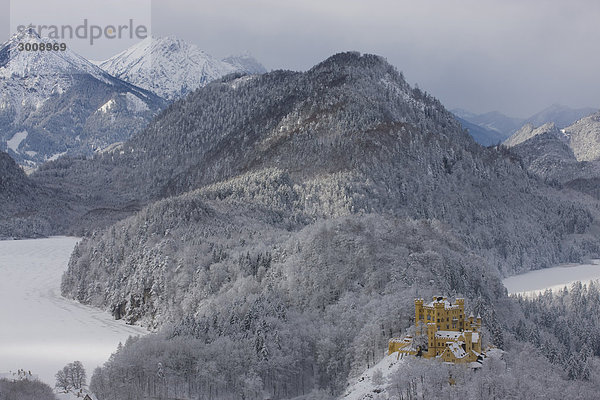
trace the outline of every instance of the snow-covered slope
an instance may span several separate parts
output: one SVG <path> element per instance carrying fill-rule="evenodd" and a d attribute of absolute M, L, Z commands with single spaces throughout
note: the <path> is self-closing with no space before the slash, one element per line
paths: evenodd
<path fill-rule="evenodd" d="M 201 50 L 196 46 L 174 37 L 166 37 L 162 38 L 150 37 L 105 61 L 99 63 L 100 67 L 112 75 L 138 86 L 151 91 L 168 100 L 174 100 L 208 83 L 225 75 L 236 72 L 257 73 L 265 72 L 263 67 L 255 60 L 247 55 L 232 57 L 223 61 L 217 59 Z"/>
<path fill-rule="evenodd" d="M 143 127 L 147 121 L 165 105 L 165 101 L 154 94 L 115 78 L 69 49 L 54 51 L 19 51 L 20 44 L 49 44 L 54 42 L 40 36 L 32 29 L 18 32 L 0 47 L 0 149 L 5 149 L 22 165 L 35 165 L 45 161 L 60 153 L 90 153 L 98 147 L 102 148 L 116 141 L 125 139 Z M 99 112 L 104 104 L 112 101 L 116 105 L 107 112 Z"/>
<path fill-rule="evenodd" d="M 131 335 L 138 335 L 146 333 L 145 329 L 127 325 L 122 321 L 116 321 L 107 313 L 60 297 L 61 276 L 78 239 L 66 237 L 16 241 L 0 241 L 0 322 L 0 372 L 15 371 L 20 368 L 39 375 L 40 379 L 53 386 L 55 373 L 65 365 L 76 360 L 82 361 L 90 376 L 94 368 L 105 362 L 120 342 L 124 342 Z"/>
<path fill-rule="evenodd" d="M 392 382 L 393 378 L 400 370 L 407 360 L 398 358 L 398 353 L 394 353 L 386 356 L 373 366 L 364 371 L 359 377 L 351 379 L 345 392 L 339 398 L 339 400 L 351 400 L 390 399 L 390 394 L 386 389 Z"/>
<path fill-rule="evenodd" d="M 537 128 L 530 123 L 524 126 L 516 132 L 503 143 L 505 145 L 508 147 L 512 147 L 524 142 L 536 136 L 546 134 L 550 134 L 558 138 L 563 138 L 566 142 L 568 139 L 555 125 L 554 123 L 548 123 L 541 126 Z"/>
<path fill-rule="evenodd" d="M 16 33 L 5 43 L 0 48 L 0 110 L 4 111 L 11 106 L 15 108 L 16 118 L 21 117 L 23 109 L 32 106 L 38 109 L 50 96 L 63 93 L 73 85 L 72 76 L 76 74 L 88 74 L 97 79 L 106 83 L 110 83 L 108 75 L 103 71 L 69 49 L 65 51 L 18 51 L 19 44 L 34 43 L 53 43 L 48 38 L 40 38 L 34 30 L 25 30 Z"/>
<path fill-rule="evenodd" d="M 110 77 L 102 70 L 71 50 L 67 47 L 64 51 L 58 50 L 54 51 L 20 51 L 19 47 L 21 43 L 26 44 L 38 44 L 42 43 L 51 45 L 54 41 L 44 37 L 40 37 L 33 29 L 27 29 L 15 33 L 8 42 L 4 43 L 0 52 L 0 78 L 9 78 L 17 76 L 22 78 L 46 76 L 54 76 L 58 74 L 89 74 L 102 81 L 110 83 Z"/>
<path fill-rule="evenodd" d="M 565 132 L 570 136 L 570 146 L 579 161 L 585 161 L 600 160 L 600 111 L 594 114 L 579 120 L 565 129 Z"/>

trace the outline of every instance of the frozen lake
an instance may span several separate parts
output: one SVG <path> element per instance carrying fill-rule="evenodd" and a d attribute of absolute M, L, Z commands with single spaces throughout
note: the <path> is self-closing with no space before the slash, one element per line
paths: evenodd
<path fill-rule="evenodd" d="M 122 321 L 115 321 L 110 314 L 60 297 L 61 276 L 66 269 L 70 255 L 78 239 L 65 237 L 56 238 L 15 241 L 0 241 L 0 373 L 23 369 L 28 370 L 53 387 L 55 382 L 54 374 L 70 361 L 79 360 L 84 364 L 89 379 L 96 367 L 102 365 L 115 350 L 120 341 L 124 342 L 129 336 L 148 333 L 143 328 L 127 325 Z"/>
<path fill-rule="evenodd" d="M 586 264 L 567 264 L 541 270 L 537 270 L 514 276 L 504 279 L 503 282 L 510 294 L 534 295 L 543 292 L 547 289 L 556 290 L 562 289 L 565 286 L 569 286 L 573 283 L 579 281 L 586 284 L 593 280 L 600 280 L 600 260 L 593 260 Z"/>

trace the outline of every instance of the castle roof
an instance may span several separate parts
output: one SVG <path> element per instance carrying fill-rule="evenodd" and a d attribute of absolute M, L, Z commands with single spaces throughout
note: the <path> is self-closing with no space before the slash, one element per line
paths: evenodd
<path fill-rule="evenodd" d="M 456 358 L 459 359 L 463 358 L 467 356 L 467 354 L 461 345 L 463 343 L 459 342 L 450 342 L 447 347 L 449 351 L 451 351 Z"/>
<path fill-rule="evenodd" d="M 455 339 L 455 340 L 459 338 L 464 333 L 457 331 L 449 331 L 439 330 L 441 331 L 436 331 L 435 336 L 440 338 Z"/>
<path fill-rule="evenodd" d="M 456 304 L 453 305 L 450 301 L 448 301 L 446 297 L 434 297 L 434 300 L 423 306 L 426 308 L 435 308 L 436 305 L 443 304 L 445 309 L 453 309 L 458 308 L 460 307 Z"/>
<path fill-rule="evenodd" d="M 411 343 L 412 341 L 412 336 L 409 335 L 402 338 L 393 338 L 389 340 L 389 342 L 394 343 Z"/>

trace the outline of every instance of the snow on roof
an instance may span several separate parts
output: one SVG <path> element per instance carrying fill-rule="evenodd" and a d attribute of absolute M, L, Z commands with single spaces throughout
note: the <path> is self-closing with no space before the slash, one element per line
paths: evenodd
<path fill-rule="evenodd" d="M 450 301 L 448 301 L 446 297 L 436 296 L 433 299 L 433 301 L 428 303 L 423 306 L 429 308 L 434 308 L 436 304 L 443 304 L 445 309 L 455 309 L 460 307 L 456 304 L 453 305 Z"/>
<path fill-rule="evenodd" d="M 439 330 L 441 331 L 436 331 L 435 336 L 441 338 L 459 339 L 458 338 L 464 333 L 457 331 L 447 331 Z"/>
<path fill-rule="evenodd" d="M 452 352 L 454 356 L 458 359 L 464 358 L 467 354 L 460 344 L 457 342 L 450 342 L 448 345 L 448 349 Z"/>
<path fill-rule="evenodd" d="M 388 341 L 391 343 L 408 343 L 412 342 L 412 336 L 406 336 L 402 338 L 393 338 Z"/>

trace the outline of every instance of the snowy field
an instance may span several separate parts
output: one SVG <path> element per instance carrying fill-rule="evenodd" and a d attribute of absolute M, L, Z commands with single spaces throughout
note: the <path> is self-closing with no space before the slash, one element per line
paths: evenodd
<path fill-rule="evenodd" d="M 120 341 L 124 342 L 130 335 L 146 334 L 144 329 L 113 320 L 110 314 L 60 297 L 60 282 L 77 239 L 65 237 L 54 238 L 16 241 L 0 241 L 0 373 L 15 371 L 20 368 L 38 375 L 45 382 L 54 387 L 56 372 L 69 362 L 80 360 L 86 369 L 89 378 L 95 368 L 106 361 Z"/>
<path fill-rule="evenodd" d="M 398 359 L 398 353 L 394 353 L 390 355 L 387 355 L 375 365 L 368 369 L 357 378 L 349 380 L 349 385 L 343 395 L 339 396 L 339 400 L 366 400 L 378 398 L 388 398 L 388 394 L 385 391 L 385 387 L 392 381 L 394 376 L 410 357 L 403 359 Z M 376 374 L 380 374 L 380 378 L 373 378 Z"/>
<path fill-rule="evenodd" d="M 570 285 L 575 282 L 580 281 L 585 284 L 589 284 L 591 280 L 600 280 L 600 260 L 593 260 L 586 264 L 567 264 L 547 269 L 537 270 L 507 278 L 502 281 L 510 294 L 521 294 L 526 296 L 535 295 L 543 292 L 547 289 L 558 290 Z"/>

